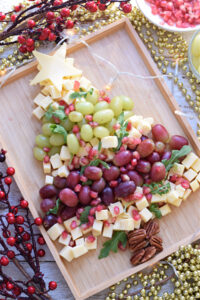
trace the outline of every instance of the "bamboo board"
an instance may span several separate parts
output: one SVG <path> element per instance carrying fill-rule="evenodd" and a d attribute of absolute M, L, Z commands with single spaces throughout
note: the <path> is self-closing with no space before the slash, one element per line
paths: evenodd
<path fill-rule="evenodd" d="M 200 229 L 200 191 L 198 191 L 178 208 L 174 208 L 171 214 L 160 221 L 161 229 L 161 235 L 164 241 L 164 251 L 150 261 L 136 267 L 132 267 L 129 260 L 130 256 L 129 251 L 112 254 L 106 259 L 98 260 L 98 256 L 101 246 L 101 241 L 98 241 L 98 251 L 91 251 L 86 255 L 70 263 L 65 262 L 59 256 L 60 245 L 52 243 L 42 226 L 41 229 L 49 248 L 70 288 L 76 299 L 84 299 L 104 289 L 110 285 L 156 262 L 177 249 L 180 245 L 188 243 L 199 237 Z M 31 87 L 28 82 L 36 75 L 36 63 L 34 62 L 17 70 L 8 80 L 0 92 L 1 115 L 0 120 L 0 139 L 2 147 L 8 150 L 8 163 L 16 168 L 15 179 L 25 199 L 29 200 L 31 212 L 35 218 L 40 214 L 40 203 L 37 190 L 44 184 L 44 177 L 41 164 L 35 160 L 32 153 L 35 137 L 40 132 L 41 124 L 32 116 L 33 104 L 33 99 L 39 91 L 39 87 Z M 163 79 L 159 78 L 153 80 L 138 79 L 124 75 L 118 78 L 112 87 L 111 96 L 122 94 L 132 97 L 135 104 L 134 110 L 136 114 L 141 114 L 146 117 L 154 117 L 155 121 L 164 124 L 171 134 L 179 134 L 187 136 L 196 153 L 200 155 L 200 145 L 192 129 L 184 117 L 175 115 L 174 111 L 178 109 L 178 105 L 168 89 Z M 126 71 L 146 76 L 151 75 L 161 75 L 148 52 L 130 23 L 126 18 L 106 27 L 98 32 L 89 36 L 85 40 L 92 48 L 94 52 L 115 64 L 120 71 Z M 112 69 L 102 61 L 94 58 L 83 43 L 79 42 L 68 48 L 67 54 L 75 58 L 75 65 L 83 70 L 83 74 L 92 81 L 95 86 L 102 89 L 108 82 L 109 78 L 115 75 Z"/>

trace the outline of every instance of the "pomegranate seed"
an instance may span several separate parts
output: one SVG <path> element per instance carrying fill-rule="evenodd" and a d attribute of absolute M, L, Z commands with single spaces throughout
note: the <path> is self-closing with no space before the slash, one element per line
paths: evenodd
<path fill-rule="evenodd" d="M 92 216 L 94 216 L 96 211 L 96 207 L 92 207 L 90 210 L 89 214 Z"/>
<path fill-rule="evenodd" d="M 143 194 L 138 192 L 135 192 L 134 194 L 134 198 L 135 200 L 139 200 L 143 198 Z"/>
<path fill-rule="evenodd" d="M 75 110 L 75 108 L 73 104 L 70 104 L 69 107 L 69 111 L 71 112 Z"/>
<path fill-rule="evenodd" d="M 137 164 L 137 159 L 133 158 L 131 161 L 131 164 L 134 168 Z"/>
<path fill-rule="evenodd" d="M 71 240 L 69 244 L 70 247 L 74 247 L 75 245 L 75 241 Z"/>
<path fill-rule="evenodd" d="M 93 235 L 89 235 L 86 239 L 88 243 L 93 243 L 96 239 Z"/>
<path fill-rule="evenodd" d="M 91 191 L 90 194 L 91 198 L 92 198 L 96 199 L 98 195 L 98 193 L 94 191 Z"/>
<path fill-rule="evenodd" d="M 183 188 L 188 189 L 190 186 L 189 182 L 182 182 L 181 185 Z"/>
<path fill-rule="evenodd" d="M 150 202 L 152 198 L 152 194 L 150 193 L 146 195 L 146 198 L 148 202 Z"/>
<path fill-rule="evenodd" d="M 98 205 L 96 208 L 96 211 L 100 212 L 100 210 L 101 212 L 103 208 L 102 205 Z"/>
<path fill-rule="evenodd" d="M 118 206 L 115 206 L 114 208 L 114 212 L 117 216 L 118 215 L 120 211 Z"/>
<path fill-rule="evenodd" d="M 113 188 L 117 186 L 118 185 L 118 181 L 117 180 L 115 181 L 113 180 L 112 182 L 111 180 L 109 184 L 111 188 Z"/>
<path fill-rule="evenodd" d="M 98 125 L 98 123 L 96 122 L 89 122 L 89 125 L 93 128 L 97 127 Z"/>
<path fill-rule="evenodd" d="M 80 87 L 80 82 L 75 80 L 74 85 L 74 87 L 73 87 L 75 91 L 78 91 Z"/>
<path fill-rule="evenodd" d="M 101 198 L 98 197 L 97 199 L 93 200 L 90 202 L 91 206 L 96 206 L 101 203 Z"/>
<path fill-rule="evenodd" d="M 80 181 L 85 182 L 87 181 L 87 177 L 82 175 L 80 178 Z"/>
<path fill-rule="evenodd" d="M 91 226 L 93 225 L 94 221 L 94 217 L 89 215 L 88 217 L 89 223 Z"/>
<path fill-rule="evenodd" d="M 89 164 L 89 160 L 85 157 L 80 158 L 80 162 L 79 160 L 81 166 L 85 166 Z"/>
<path fill-rule="evenodd" d="M 77 222 L 74 220 L 73 220 L 70 225 L 70 227 L 72 230 L 76 228 L 77 226 Z"/>
<path fill-rule="evenodd" d="M 124 137 L 122 140 L 122 142 L 123 144 L 127 144 L 128 142 L 128 137 Z"/>
<path fill-rule="evenodd" d="M 75 192 L 80 192 L 81 188 L 82 188 L 81 184 L 77 184 L 74 189 Z"/>
<path fill-rule="evenodd" d="M 103 100 L 109 103 L 111 102 L 110 98 L 107 96 L 103 98 Z"/>
<path fill-rule="evenodd" d="M 86 143 L 82 140 L 80 140 L 79 143 L 81 147 L 85 147 Z"/>
<path fill-rule="evenodd" d="M 124 247 L 122 243 L 120 241 L 118 244 L 118 249 L 122 250 L 120 251 L 125 251 L 127 247 L 127 245 Z"/>
<path fill-rule="evenodd" d="M 44 147 L 43 150 L 45 152 L 49 152 L 50 150 L 50 148 L 46 147 Z"/>
<path fill-rule="evenodd" d="M 87 230 L 88 228 L 88 224 L 83 224 L 80 226 L 82 230 Z"/>
<path fill-rule="evenodd" d="M 85 120 L 89 122 L 92 122 L 93 118 L 93 116 L 91 115 L 85 115 Z"/>
<path fill-rule="evenodd" d="M 132 154 L 134 159 L 140 160 L 138 159 L 140 159 L 140 155 L 138 151 L 134 151 Z"/>
<path fill-rule="evenodd" d="M 107 220 L 105 221 L 104 222 L 104 226 L 109 227 L 110 225 L 110 224 Z"/>
<path fill-rule="evenodd" d="M 63 239 L 66 239 L 68 235 L 69 234 L 65 231 L 63 231 L 61 235 Z"/>
<path fill-rule="evenodd" d="M 133 219 L 136 221 L 139 221 L 141 219 L 141 215 L 140 217 L 139 213 L 135 215 L 134 215 Z"/>
<path fill-rule="evenodd" d="M 50 159 L 48 155 L 45 156 L 43 161 L 45 162 L 43 163 L 49 163 Z"/>
<path fill-rule="evenodd" d="M 57 222 L 60 224 L 64 223 L 63 222 L 61 217 L 60 216 L 57 218 Z"/>
<path fill-rule="evenodd" d="M 113 125 L 113 129 L 116 130 L 120 129 L 121 125 L 120 127 L 120 124 L 116 123 L 118 124 Z"/>
<path fill-rule="evenodd" d="M 77 134 L 75 133 L 79 133 L 80 130 L 78 125 L 74 125 L 72 130 L 73 132 L 73 133 Z"/>
<path fill-rule="evenodd" d="M 143 190 L 144 195 L 148 194 L 152 191 L 151 190 L 149 187 L 145 186 L 144 185 Z"/>

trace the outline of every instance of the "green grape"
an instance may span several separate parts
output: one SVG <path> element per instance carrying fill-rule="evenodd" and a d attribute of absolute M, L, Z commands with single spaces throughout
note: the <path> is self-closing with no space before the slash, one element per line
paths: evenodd
<path fill-rule="evenodd" d="M 109 131 L 111 135 L 114 134 L 115 130 L 113 127 L 116 123 L 117 122 L 115 118 L 113 118 L 109 123 L 105 124 L 106 127 Z"/>
<path fill-rule="evenodd" d="M 104 124 L 110 122 L 114 116 L 114 112 L 110 109 L 104 109 L 106 110 L 102 110 L 97 112 L 93 115 L 93 121 L 98 123 L 99 124 Z"/>
<path fill-rule="evenodd" d="M 129 97 L 122 95 L 120 97 L 123 102 L 123 110 L 132 110 L 134 108 L 134 104 L 133 100 Z"/>
<path fill-rule="evenodd" d="M 60 154 L 61 147 L 55 146 L 54 145 L 48 153 L 49 156 L 51 157 L 51 156 L 56 154 Z"/>
<path fill-rule="evenodd" d="M 40 161 L 44 161 L 43 160 L 46 154 L 42 149 L 38 147 L 34 147 L 33 149 L 33 153 L 35 158 Z"/>
<path fill-rule="evenodd" d="M 118 116 L 121 114 L 123 107 L 123 102 L 121 98 L 122 97 L 117 96 L 113 98 L 112 98 L 111 102 L 109 106 L 113 111 L 115 116 L 117 117 Z"/>
<path fill-rule="evenodd" d="M 65 131 L 69 131 L 68 132 L 72 130 L 73 126 L 73 124 L 68 117 L 67 119 L 66 119 L 61 122 L 61 126 L 62 126 L 67 130 Z"/>
<path fill-rule="evenodd" d="M 52 146 L 60 146 L 64 144 L 65 143 L 64 138 L 64 136 L 63 135 L 58 133 L 53 133 L 55 134 L 52 134 L 50 138 L 50 142 Z"/>
<path fill-rule="evenodd" d="M 83 116 L 81 112 L 76 111 L 72 111 L 71 113 L 70 111 L 69 118 L 71 122 L 81 122 L 83 118 Z"/>
<path fill-rule="evenodd" d="M 78 122 L 78 125 L 80 129 L 82 129 L 80 128 L 84 125 L 88 123 L 87 122 L 84 117 L 81 122 Z"/>
<path fill-rule="evenodd" d="M 104 101 L 101 101 L 97 103 L 94 108 L 94 112 L 96 112 L 109 108 L 109 106 L 108 102 Z"/>
<path fill-rule="evenodd" d="M 98 126 L 94 128 L 94 136 L 98 138 L 102 138 L 108 136 L 109 136 L 109 130 L 106 128 L 102 126 Z"/>
<path fill-rule="evenodd" d="M 54 121 L 51 117 L 51 119 L 48 119 L 44 116 L 43 115 L 42 122 L 43 124 L 51 122 L 52 123 L 54 123 Z"/>
<path fill-rule="evenodd" d="M 42 129 L 42 133 L 46 136 L 51 136 L 52 132 L 51 128 L 49 127 L 53 124 L 51 123 L 45 123 L 44 125 L 43 123 Z"/>
<path fill-rule="evenodd" d="M 77 111 L 83 114 L 84 115 L 92 114 L 94 111 L 94 107 L 92 103 L 90 102 L 84 101 L 86 102 L 80 102 L 75 105 L 76 111 Z"/>
<path fill-rule="evenodd" d="M 133 111 L 124 111 L 124 119 L 127 120 L 129 118 L 134 115 Z"/>
<path fill-rule="evenodd" d="M 92 103 L 94 106 L 97 102 L 99 97 L 99 95 L 98 91 L 93 89 L 93 90 L 92 94 L 88 93 L 86 97 L 86 99 L 87 101 Z"/>
<path fill-rule="evenodd" d="M 41 148 L 47 147 L 51 147 L 51 145 L 49 141 L 49 138 L 41 134 L 39 134 L 38 136 L 37 134 L 35 141 L 37 146 L 39 146 Z"/>
<path fill-rule="evenodd" d="M 68 134 L 67 139 L 67 143 L 70 153 L 75 154 L 77 154 L 79 150 L 79 142 L 77 138 L 74 134 L 70 133 L 72 134 Z"/>
<path fill-rule="evenodd" d="M 86 125 L 82 125 L 80 135 L 81 133 L 81 138 L 85 141 L 90 141 L 92 139 L 93 135 L 93 131 L 92 127 L 88 124 L 84 124 Z"/>

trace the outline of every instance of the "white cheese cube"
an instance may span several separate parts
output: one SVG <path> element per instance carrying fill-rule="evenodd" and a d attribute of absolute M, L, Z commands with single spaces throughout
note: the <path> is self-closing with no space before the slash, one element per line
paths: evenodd
<path fill-rule="evenodd" d="M 69 151 L 68 147 L 63 145 L 61 148 L 60 155 L 61 160 L 66 161 L 71 159 L 71 155 Z"/>
<path fill-rule="evenodd" d="M 135 200 L 133 200 L 128 202 L 124 200 L 121 200 L 121 202 L 125 210 L 130 206 L 135 203 Z"/>
<path fill-rule="evenodd" d="M 64 238 L 62 233 L 61 236 L 59 238 L 58 242 L 66 246 L 68 246 L 71 240 L 71 235 L 66 233 L 66 238 L 65 236 Z"/>
<path fill-rule="evenodd" d="M 38 107 L 34 109 L 32 113 L 36 118 L 40 120 L 43 116 L 44 116 L 45 112 L 39 105 Z"/>
<path fill-rule="evenodd" d="M 47 110 L 50 105 L 53 101 L 51 97 L 47 96 L 45 97 L 44 97 L 40 104 L 41 107 L 45 110 Z"/>
<path fill-rule="evenodd" d="M 69 174 L 69 172 L 68 168 L 64 165 L 58 169 L 58 176 L 67 178 Z"/>
<path fill-rule="evenodd" d="M 190 195 L 192 191 L 191 189 L 186 189 L 184 194 L 183 197 L 184 202 Z"/>
<path fill-rule="evenodd" d="M 144 120 L 142 120 L 142 122 L 141 120 L 137 126 L 137 130 L 143 135 L 148 135 L 151 130 L 151 125 L 149 124 L 150 123 Z"/>
<path fill-rule="evenodd" d="M 78 220 L 76 216 L 74 217 L 73 217 L 65 221 L 64 220 L 64 225 L 68 232 L 71 232 L 72 228 L 71 230 L 71 226 L 72 222 L 76 222 L 76 225 L 79 226 L 80 224 L 80 220 Z"/>
<path fill-rule="evenodd" d="M 135 220 L 134 218 L 134 227 L 135 229 L 139 229 L 141 224 L 141 217 L 139 220 Z"/>
<path fill-rule="evenodd" d="M 198 173 L 200 170 L 200 158 L 199 158 L 192 164 L 191 168 Z"/>
<path fill-rule="evenodd" d="M 97 249 L 97 238 L 92 236 L 94 240 L 93 242 L 90 241 L 90 237 L 87 237 L 85 240 L 85 247 L 89 250 L 93 250 Z"/>
<path fill-rule="evenodd" d="M 82 232 L 84 236 L 85 235 L 91 232 L 92 230 L 92 226 L 90 226 L 90 227 L 84 230 L 82 228 Z"/>
<path fill-rule="evenodd" d="M 184 177 L 189 181 L 192 181 L 197 175 L 197 173 L 191 169 L 190 169 L 184 173 L 183 176 Z"/>
<path fill-rule="evenodd" d="M 117 219 L 129 219 L 130 217 L 130 215 L 128 213 L 124 212 L 118 216 Z"/>
<path fill-rule="evenodd" d="M 113 217 L 115 217 L 123 213 L 124 210 L 122 205 L 120 201 L 118 201 L 118 202 L 110 204 L 110 206 L 108 207 Z"/>
<path fill-rule="evenodd" d="M 141 212 L 140 210 L 140 215 L 142 219 L 145 223 L 149 221 L 153 216 L 151 212 L 146 208 L 144 208 Z"/>
<path fill-rule="evenodd" d="M 103 234 L 103 237 L 111 238 L 113 233 L 113 224 L 109 224 L 109 226 L 105 226 L 104 224 Z"/>
<path fill-rule="evenodd" d="M 65 79 L 67 80 L 63 80 L 63 86 L 66 90 L 70 91 L 68 90 L 73 90 L 74 86 L 74 84 L 75 80 L 69 79 Z"/>
<path fill-rule="evenodd" d="M 53 102 L 53 104 L 51 106 L 54 111 L 59 109 L 59 104 L 57 102 Z"/>
<path fill-rule="evenodd" d="M 33 102 L 37 105 L 40 106 L 41 106 L 41 104 L 42 100 L 46 98 L 45 96 L 40 93 L 34 98 Z"/>
<path fill-rule="evenodd" d="M 58 168 L 62 167 L 62 162 L 59 154 L 57 152 L 56 154 L 51 156 L 50 161 L 52 165 L 53 169 L 60 169 Z"/>
<path fill-rule="evenodd" d="M 127 120 L 130 121 L 133 126 L 133 127 L 137 128 L 138 124 L 143 120 L 143 116 L 139 115 L 134 115 L 132 116 Z"/>
<path fill-rule="evenodd" d="M 69 92 L 65 94 L 62 98 L 62 100 L 63 100 L 69 105 L 73 103 L 74 99 L 71 99 L 70 96 L 74 91 L 69 91 Z"/>
<path fill-rule="evenodd" d="M 82 232 L 79 226 L 77 227 L 76 228 L 71 230 L 71 235 L 74 241 L 75 240 L 79 238 L 82 237 Z"/>
<path fill-rule="evenodd" d="M 60 91 L 54 86 L 49 86 L 49 92 L 52 98 L 55 99 L 61 98 L 61 96 L 62 96 Z"/>
<path fill-rule="evenodd" d="M 182 201 L 182 200 L 183 199 L 179 198 L 177 199 L 172 203 L 174 206 L 179 207 L 181 205 Z"/>
<path fill-rule="evenodd" d="M 62 233 L 64 230 L 64 229 L 63 225 L 62 225 L 58 223 L 54 224 L 50 229 L 49 228 L 47 232 L 48 234 L 51 239 L 51 240 L 55 241 Z"/>
<path fill-rule="evenodd" d="M 183 165 L 188 169 L 198 160 L 198 156 L 192 152 L 190 152 L 182 162 Z"/>
<path fill-rule="evenodd" d="M 49 174 L 51 171 L 51 165 L 52 164 L 43 162 L 43 170 L 45 174 Z"/>
<path fill-rule="evenodd" d="M 54 170 L 53 172 L 52 170 L 52 176 L 54 177 L 58 176 L 58 170 Z"/>
<path fill-rule="evenodd" d="M 153 195 L 152 196 L 151 203 L 153 203 L 166 202 L 167 196 L 167 194 L 159 195 L 160 194 L 155 194 Z"/>
<path fill-rule="evenodd" d="M 102 147 L 103 148 L 116 148 L 118 145 L 118 138 L 115 136 L 106 136 L 108 137 L 104 137 L 101 139 Z"/>
<path fill-rule="evenodd" d="M 193 192 L 197 191 L 198 190 L 200 186 L 198 181 L 195 179 L 194 181 L 190 182 L 190 186 Z"/>
<path fill-rule="evenodd" d="M 168 177 L 170 177 L 172 175 L 176 174 L 182 176 L 185 168 L 185 166 L 181 164 L 177 163 L 175 163 L 172 168 L 171 168 L 169 172 L 169 176 Z"/>
<path fill-rule="evenodd" d="M 73 248 L 69 246 L 65 246 L 60 252 L 60 254 L 59 252 L 60 256 L 67 260 L 69 262 L 71 262 L 72 261 L 74 257 L 73 252 Z"/>
<path fill-rule="evenodd" d="M 120 229 L 123 231 L 129 231 L 134 230 L 134 220 L 131 218 L 127 219 L 122 219 L 118 222 L 120 222 Z"/>
<path fill-rule="evenodd" d="M 80 257 L 81 256 L 87 253 L 88 251 L 88 249 L 84 246 L 86 245 L 82 244 L 77 246 L 76 246 L 72 248 L 74 258 Z"/>
<path fill-rule="evenodd" d="M 137 210 L 141 210 L 140 211 L 149 206 L 149 204 L 145 196 L 143 196 L 143 198 L 137 201 L 136 200 L 136 204 L 135 202 L 137 208 L 139 209 Z"/>
<path fill-rule="evenodd" d="M 198 181 L 199 183 L 200 181 L 200 172 L 196 178 Z"/>
<path fill-rule="evenodd" d="M 134 210 L 137 211 L 136 207 L 135 207 L 131 205 L 131 207 L 130 205 L 127 212 L 132 219 L 133 217 L 133 212 Z"/>
<path fill-rule="evenodd" d="M 162 215 L 163 216 L 164 216 L 170 213 L 171 211 L 171 210 L 168 204 L 165 205 L 159 208 Z"/>
<path fill-rule="evenodd" d="M 179 200 L 179 193 L 175 190 L 170 191 L 167 195 L 167 202 L 171 204 L 172 204 L 177 201 L 178 198 Z"/>
<path fill-rule="evenodd" d="M 102 210 L 98 212 L 97 210 L 95 213 L 97 221 L 98 220 L 108 220 L 109 216 L 109 211 L 107 210 Z"/>
<path fill-rule="evenodd" d="M 132 127 L 130 131 L 127 133 L 129 133 L 128 137 L 140 138 L 142 135 L 136 128 Z"/>
<path fill-rule="evenodd" d="M 53 176 L 46 175 L 45 178 L 45 185 L 49 185 L 53 184 L 54 179 Z"/>
<path fill-rule="evenodd" d="M 176 186 L 176 190 L 178 193 L 180 198 L 182 198 L 185 192 L 185 188 L 183 188 L 181 184 L 180 184 Z"/>
<path fill-rule="evenodd" d="M 76 239 L 76 246 L 81 245 L 83 244 L 84 246 L 85 242 L 84 238 L 78 238 L 80 239 Z"/>
<path fill-rule="evenodd" d="M 103 222 L 98 220 L 94 220 L 93 227 L 93 234 L 94 236 L 98 236 L 101 235 L 102 230 L 103 226 Z"/>

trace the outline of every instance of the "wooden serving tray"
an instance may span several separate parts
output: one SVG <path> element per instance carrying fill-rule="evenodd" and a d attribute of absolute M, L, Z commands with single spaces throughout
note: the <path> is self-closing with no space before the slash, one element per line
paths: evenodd
<path fill-rule="evenodd" d="M 63 260 L 59 255 L 60 246 L 50 240 L 44 228 L 41 226 L 41 231 L 63 275 L 76 299 L 84 299 L 102 290 L 127 276 L 139 271 L 148 266 L 153 264 L 173 252 L 182 244 L 190 243 L 193 239 L 197 239 L 200 226 L 200 189 L 178 208 L 173 208 L 171 214 L 160 221 L 161 229 L 161 235 L 164 241 L 164 251 L 150 261 L 136 267 L 132 267 L 129 260 L 131 255 L 129 251 L 112 254 L 107 258 L 99 260 L 98 256 L 101 246 L 101 241 L 98 241 L 98 250 L 90 252 L 86 255 L 70 263 Z M 36 61 L 17 70 L 8 80 L 0 92 L 1 115 L 0 120 L 0 140 L 3 148 L 8 149 L 8 158 L 9 164 L 15 167 L 16 171 L 15 179 L 25 199 L 29 200 L 31 212 L 35 218 L 40 214 L 40 203 L 38 192 L 44 181 L 44 177 L 41 164 L 34 159 L 32 151 L 36 135 L 40 132 L 41 123 L 32 116 L 33 100 L 40 89 L 29 85 L 29 81 L 36 75 Z M 131 96 L 135 104 L 135 113 L 148 117 L 154 117 L 155 121 L 164 124 L 171 134 L 179 134 L 187 136 L 196 153 L 200 155 L 200 145 L 192 129 L 184 117 L 175 115 L 174 111 L 178 109 L 178 105 L 167 87 L 163 79 L 137 79 L 123 74 L 115 83 L 111 92 L 111 96 L 123 94 Z M 92 46 L 93 51 L 115 64 L 119 70 L 146 76 L 151 75 L 161 75 L 145 47 L 127 18 L 112 24 L 86 38 L 85 41 Z M 75 65 L 83 70 L 84 75 L 90 79 L 97 87 L 102 89 L 108 82 L 109 78 L 115 75 L 113 71 L 101 61 L 94 58 L 83 43 L 79 42 L 77 44 L 69 46 L 67 53 L 75 59 Z"/>

